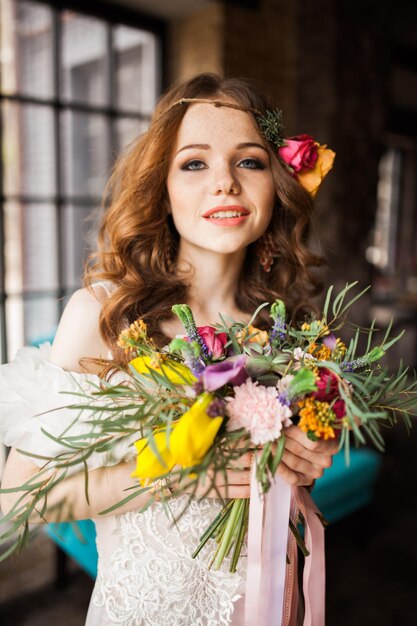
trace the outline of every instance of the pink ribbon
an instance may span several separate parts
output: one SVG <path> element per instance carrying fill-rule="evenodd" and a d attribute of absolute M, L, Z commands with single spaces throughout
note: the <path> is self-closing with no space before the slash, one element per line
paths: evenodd
<path fill-rule="evenodd" d="M 305 543 L 310 555 L 306 557 L 303 576 L 303 589 L 305 601 L 305 613 L 303 626 L 325 626 L 325 583 L 324 530 L 319 518 L 320 513 L 306 489 L 297 487 L 291 487 L 277 475 L 267 494 L 260 494 L 255 472 L 252 472 L 251 484 L 248 538 L 248 558 L 245 603 L 245 626 L 294 626 L 296 622 L 298 602 L 297 565 L 297 550 L 294 538 L 288 528 L 289 516 L 295 521 L 296 509 L 300 509 L 306 521 L 305 534 Z M 288 550 L 290 565 L 286 567 L 286 556 Z"/>

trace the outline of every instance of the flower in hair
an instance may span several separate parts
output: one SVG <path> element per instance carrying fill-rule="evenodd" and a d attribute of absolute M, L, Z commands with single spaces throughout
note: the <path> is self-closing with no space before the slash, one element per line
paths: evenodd
<path fill-rule="evenodd" d="M 285 145 L 278 148 L 278 157 L 284 164 L 289 172 L 314 198 L 322 181 L 333 166 L 335 153 L 325 145 L 321 145 L 317 142 L 309 135 L 303 134 L 291 138 L 285 139 Z"/>
<path fill-rule="evenodd" d="M 277 148 L 285 145 L 285 141 L 283 137 L 283 127 L 282 112 L 279 108 L 272 111 L 267 110 L 265 115 L 256 115 L 257 122 L 265 138 Z"/>

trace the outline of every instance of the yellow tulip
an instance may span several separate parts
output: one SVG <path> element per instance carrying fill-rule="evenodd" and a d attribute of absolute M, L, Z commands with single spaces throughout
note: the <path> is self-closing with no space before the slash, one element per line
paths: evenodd
<path fill-rule="evenodd" d="M 321 145 L 317 144 L 318 156 L 314 169 L 306 169 L 297 173 L 297 178 L 301 185 L 314 196 L 315 196 L 322 181 L 332 167 L 336 155 L 332 150 L 328 149 L 326 145 Z"/>
<path fill-rule="evenodd" d="M 149 444 L 149 440 L 146 438 L 141 439 L 134 443 L 138 453 L 136 470 L 130 475 L 140 480 L 142 486 L 146 486 L 151 480 L 161 476 L 169 472 L 175 464 L 171 453 L 167 444 L 167 436 L 166 431 L 158 431 L 153 436 L 154 442 L 160 456 L 164 463 L 161 463 L 160 459 L 156 456 L 154 451 Z"/>
<path fill-rule="evenodd" d="M 194 403 L 189 410 L 184 413 L 179 420 L 173 423 L 168 442 L 166 431 L 155 432 L 153 439 L 161 459 L 157 456 L 146 438 L 141 439 L 134 444 L 138 453 L 136 470 L 130 475 L 140 480 L 142 486 L 146 486 L 149 482 L 170 472 L 175 465 L 180 465 L 184 468 L 191 467 L 200 463 L 208 450 L 212 445 L 215 437 L 223 421 L 222 416 L 212 417 L 207 414 L 207 409 L 213 400 L 213 394 L 203 393 Z"/>
<path fill-rule="evenodd" d="M 206 453 L 211 446 L 223 420 L 222 416 L 210 417 L 207 413 L 207 409 L 213 400 L 214 396 L 208 393 L 202 393 L 192 406 L 180 419 L 176 424 L 170 438 L 170 450 L 176 464 L 180 464 L 185 468 L 199 464 L 203 459 Z"/>
<path fill-rule="evenodd" d="M 142 374 L 151 372 L 153 371 L 161 375 L 165 375 L 168 380 L 174 384 L 193 384 L 197 379 L 188 367 L 183 364 L 158 353 L 153 356 L 139 356 L 129 362 L 137 372 Z"/>

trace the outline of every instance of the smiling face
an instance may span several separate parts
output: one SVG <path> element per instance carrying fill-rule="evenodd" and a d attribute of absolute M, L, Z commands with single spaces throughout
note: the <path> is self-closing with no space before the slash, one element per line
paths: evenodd
<path fill-rule="evenodd" d="M 196 103 L 189 106 L 180 126 L 169 167 L 167 186 L 173 220 L 181 239 L 181 244 L 225 254 L 229 254 L 245 248 L 264 233 L 271 219 L 276 193 L 270 166 L 269 154 L 263 146 L 255 121 L 249 113 L 228 107 L 216 107 L 211 104 Z"/>

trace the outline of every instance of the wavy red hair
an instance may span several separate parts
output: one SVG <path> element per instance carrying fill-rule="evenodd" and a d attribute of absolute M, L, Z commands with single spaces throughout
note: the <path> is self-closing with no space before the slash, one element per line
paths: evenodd
<path fill-rule="evenodd" d="M 107 344 L 123 361 L 123 355 L 115 347 L 120 330 L 137 318 L 143 318 L 148 325 L 149 333 L 160 346 L 170 340 L 162 334 L 159 324 L 172 316 L 171 308 L 174 303 L 187 302 L 188 285 L 176 276 L 175 265 L 179 237 L 168 214 L 167 174 L 170 162 L 170 146 L 174 146 L 178 130 L 188 105 L 171 106 L 181 98 L 213 98 L 224 96 L 246 108 L 256 109 L 262 113 L 276 108 L 276 104 L 260 92 L 250 80 L 238 78 L 222 78 L 214 74 L 204 73 L 172 86 L 159 100 L 148 130 L 133 143 L 117 159 L 104 193 L 105 212 L 99 232 L 97 252 L 88 259 L 85 276 L 85 285 L 91 288 L 92 283 L 99 280 L 111 280 L 117 286 L 103 306 L 100 319 L 100 333 Z M 268 228 L 280 253 L 268 274 L 263 270 L 256 255 L 256 242 L 248 246 L 247 253 L 235 294 L 236 306 L 249 314 L 261 303 L 280 297 L 286 302 L 290 316 L 294 319 L 308 309 L 312 310 L 311 298 L 321 291 L 322 286 L 313 269 L 323 264 L 325 260 L 308 249 L 307 238 L 313 220 L 313 199 L 283 167 L 274 150 L 260 133 L 260 138 L 269 152 L 273 177 L 276 189 L 276 199 L 272 219 Z M 268 325 L 268 314 L 264 308 L 257 321 L 259 328 Z"/>

